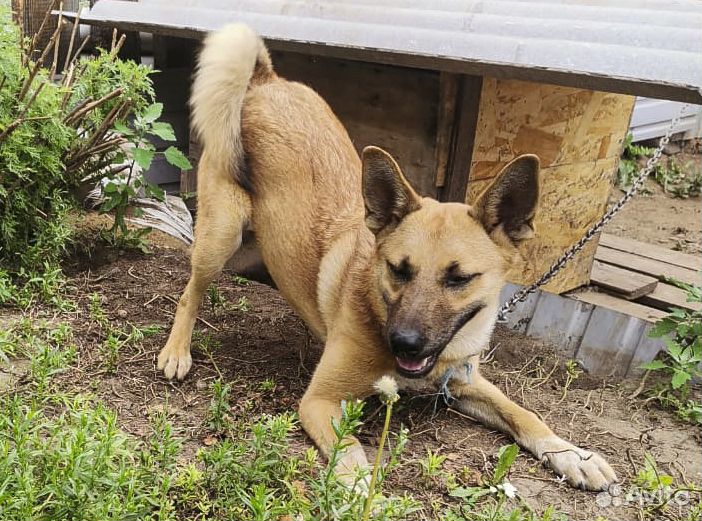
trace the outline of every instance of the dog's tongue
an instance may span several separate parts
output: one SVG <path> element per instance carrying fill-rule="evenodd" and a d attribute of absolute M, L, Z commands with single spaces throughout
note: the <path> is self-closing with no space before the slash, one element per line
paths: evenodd
<path fill-rule="evenodd" d="M 422 370 L 426 365 L 428 361 L 428 358 L 417 360 L 405 359 L 397 357 L 396 360 L 399 367 L 407 371 L 415 372 Z"/>

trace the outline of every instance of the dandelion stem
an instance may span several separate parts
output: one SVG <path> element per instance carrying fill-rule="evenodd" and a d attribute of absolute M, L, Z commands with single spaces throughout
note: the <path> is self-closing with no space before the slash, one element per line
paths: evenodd
<path fill-rule="evenodd" d="M 381 434 L 380 443 L 377 451 L 373 468 L 367 497 L 364 506 L 362 517 L 362 521 L 368 521 L 369 519 L 371 508 L 375 493 L 375 488 L 381 460 L 383 450 L 389 429 L 390 421 L 392 415 L 393 401 L 388 400 L 386 410 L 385 420 L 383 430 Z"/>

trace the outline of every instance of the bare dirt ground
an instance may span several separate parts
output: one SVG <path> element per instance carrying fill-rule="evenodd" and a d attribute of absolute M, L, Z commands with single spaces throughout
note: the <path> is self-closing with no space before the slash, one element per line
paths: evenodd
<path fill-rule="evenodd" d="M 238 285 L 228 273 L 219 278 L 218 289 L 228 303 L 237 303 L 244 296 L 250 304 L 248 311 L 213 309 L 205 303 L 196 327 L 198 337 L 221 344 L 210 357 L 195 347 L 193 368 L 184 383 L 167 382 L 156 368 L 155 357 L 166 339 L 178 296 L 187 282 L 189 265 L 185 251 L 160 245 L 150 255 L 113 253 L 74 263 L 68 270 L 78 308 L 69 318 L 79 351 L 79 366 L 60 377 L 68 389 L 96 394 L 119 413 L 120 427 L 137 437 L 147 435 L 149 413 L 166 408 L 180 436 L 186 439 L 184 455 L 191 455 L 211 438 L 203 422 L 211 397 L 209 385 L 221 369 L 225 381 L 233 383 L 233 415 L 246 418 L 296 409 L 322 348 L 275 290 L 253 283 Z M 659 464 L 659 469 L 682 482 L 699 483 L 702 478 L 700 430 L 684 423 L 651 402 L 626 398 L 639 382 L 617 383 L 582 375 L 566 391 L 564 362 L 552 348 L 505 330 L 498 330 L 493 341 L 495 358 L 484 366 L 486 375 L 516 401 L 538 413 L 561 436 L 581 446 L 598 451 L 613 465 L 626 489 L 643 464 L 645 453 L 651 454 Z M 404 395 L 392 420 L 395 432 L 402 423 L 410 428 L 410 441 L 404 456 L 404 462 L 387 483 L 394 492 L 409 492 L 425 503 L 425 519 L 435 519 L 435 506 L 452 501 L 441 478 L 421 478 L 419 462 L 430 448 L 448 457 L 442 468 L 454 474 L 463 485 L 476 485 L 478 476 L 493 469 L 497 448 L 511 441 L 444 406 L 437 396 Z M 512 469 L 510 480 L 537 512 L 552 504 L 571 519 L 593 521 L 599 516 L 611 520 L 640 519 L 641 508 L 633 503 L 604 507 L 608 498 L 570 488 L 526 453 L 521 453 Z M 162 325 L 161 333 L 146 338 L 139 346 L 122 348 L 116 372 L 105 369 L 98 351 L 99 337 L 88 310 L 91 294 L 98 293 L 113 325 Z M 378 401 L 370 400 L 367 406 L 367 420 L 359 436 L 370 453 L 377 444 L 381 426 Z M 310 446 L 305 434 L 298 430 L 292 445 L 296 447 Z M 685 507 L 672 506 L 667 513 L 671 519 L 680 519 Z M 260 383 L 268 379 L 275 382 L 273 389 Z"/>
<path fill-rule="evenodd" d="M 682 199 L 666 193 L 658 183 L 649 178 L 645 186 L 647 193 L 638 195 L 630 201 L 605 229 L 607 233 L 630 238 L 695 255 L 702 252 L 702 207 L 699 195 Z M 678 154 L 672 158 L 687 171 L 699 173 L 702 169 L 702 153 L 689 149 Z M 612 192 L 609 202 L 613 203 L 622 196 L 622 191 L 615 188 Z"/>
<path fill-rule="evenodd" d="M 69 316 L 79 353 L 78 366 L 60 377 L 66 390 L 96 394 L 119 413 L 120 427 L 135 436 L 146 437 L 152 412 L 165 410 L 185 443 L 184 458 L 192 457 L 201 446 L 214 442 L 204 423 L 211 396 L 210 384 L 221 370 L 225 382 L 232 383 L 233 416 L 243 419 L 295 409 L 319 357 L 321 346 L 276 291 L 256 283 L 240 284 L 228 273 L 218 280 L 218 290 L 229 306 L 214 308 L 204 303 L 196 328 L 192 369 L 184 383 L 167 382 L 156 368 L 155 357 L 165 342 L 179 295 L 188 280 L 189 256 L 177 240 L 153 233 L 154 253 L 149 255 L 94 248 L 90 258 L 76 258 L 68 268 L 72 297 L 78 304 L 77 310 Z M 625 493 L 649 453 L 659 465 L 659 471 L 672 475 L 679 484 L 702 482 L 702 437 L 698 428 L 686 424 L 644 397 L 628 398 L 639 382 L 615 382 L 582 375 L 566 389 L 565 362 L 554 348 L 500 328 L 493 337 L 494 357 L 484 365 L 484 373 L 514 400 L 539 414 L 559 435 L 580 446 L 600 452 L 616 469 Z M 396 432 L 402 424 L 410 429 L 410 441 L 404 455 L 404 464 L 391 476 L 387 486 L 396 493 L 409 492 L 426 505 L 421 519 L 436 519 L 440 505 L 456 501 L 448 496 L 444 477 L 423 478 L 419 463 L 430 449 L 447 457 L 442 469 L 466 486 L 477 485 L 479 476 L 494 469 L 496 450 L 512 441 L 445 406 L 439 396 L 404 395 L 396 408 L 392 428 Z M 636 198 L 608 227 L 606 231 L 692 253 L 700 252 L 700 198 L 675 199 L 651 182 L 649 196 Z M 521 453 L 512 469 L 509 479 L 535 511 L 542 511 L 550 504 L 573 520 L 641 520 L 644 511 L 637 501 L 575 490 L 562 483 L 529 454 Z M 89 312 L 90 296 L 98 294 L 113 326 L 160 325 L 162 331 L 137 345 L 122 348 L 116 371 L 106 369 L 99 352 L 101 335 Z M 377 444 L 381 426 L 380 403 L 372 398 L 367 405 L 366 422 L 359 435 L 370 456 Z M 688 508 L 671 502 L 666 513 L 652 512 L 652 519 L 686 519 Z M 12 384 L 26 368 L 19 361 L 11 371 L 0 370 L 0 389 Z M 301 449 L 311 444 L 302 431 L 297 430 L 292 446 Z M 35 309 L 33 318 L 52 318 L 53 311 Z M 205 341 L 214 348 L 211 357 L 197 347 Z M 619 190 L 612 191 L 612 201 L 622 194 Z M 248 306 L 234 306 L 244 298 Z M 88 218 L 94 225 L 102 219 Z"/>

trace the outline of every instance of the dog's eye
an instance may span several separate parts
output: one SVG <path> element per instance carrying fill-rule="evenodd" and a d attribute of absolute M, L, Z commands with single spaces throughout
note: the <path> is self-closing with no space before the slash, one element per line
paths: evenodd
<path fill-rule="evenodd" d="M 388 261 L 387 262 L 387 266 L 390 273 L 396 282 L 409 282 L 412 277 L 412 272 L 410 267 L 407 262 L 403 260 L 399 265 L 395 265 Z"/>
<path fill-rule="evenodd" d="M 480 274 L 469 274 L 447 273 L 444 279 L 444 285 L 449 288 L 453 288 L 458 289 L 462 288 L 469 284 L 473 279 Z"/>

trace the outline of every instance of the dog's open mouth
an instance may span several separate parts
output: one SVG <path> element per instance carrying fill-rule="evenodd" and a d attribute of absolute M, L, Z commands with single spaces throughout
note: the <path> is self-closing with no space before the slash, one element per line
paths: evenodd
<path fill-rule="evenodd" d="M 436 363 L 438 357 L 438 353 L 436 353 L 423 358 L 409 358 L 395 357 L 397 371 L 403 376 L 411 378 L 418 378 L 424 376 L 430 372 Z"/>

